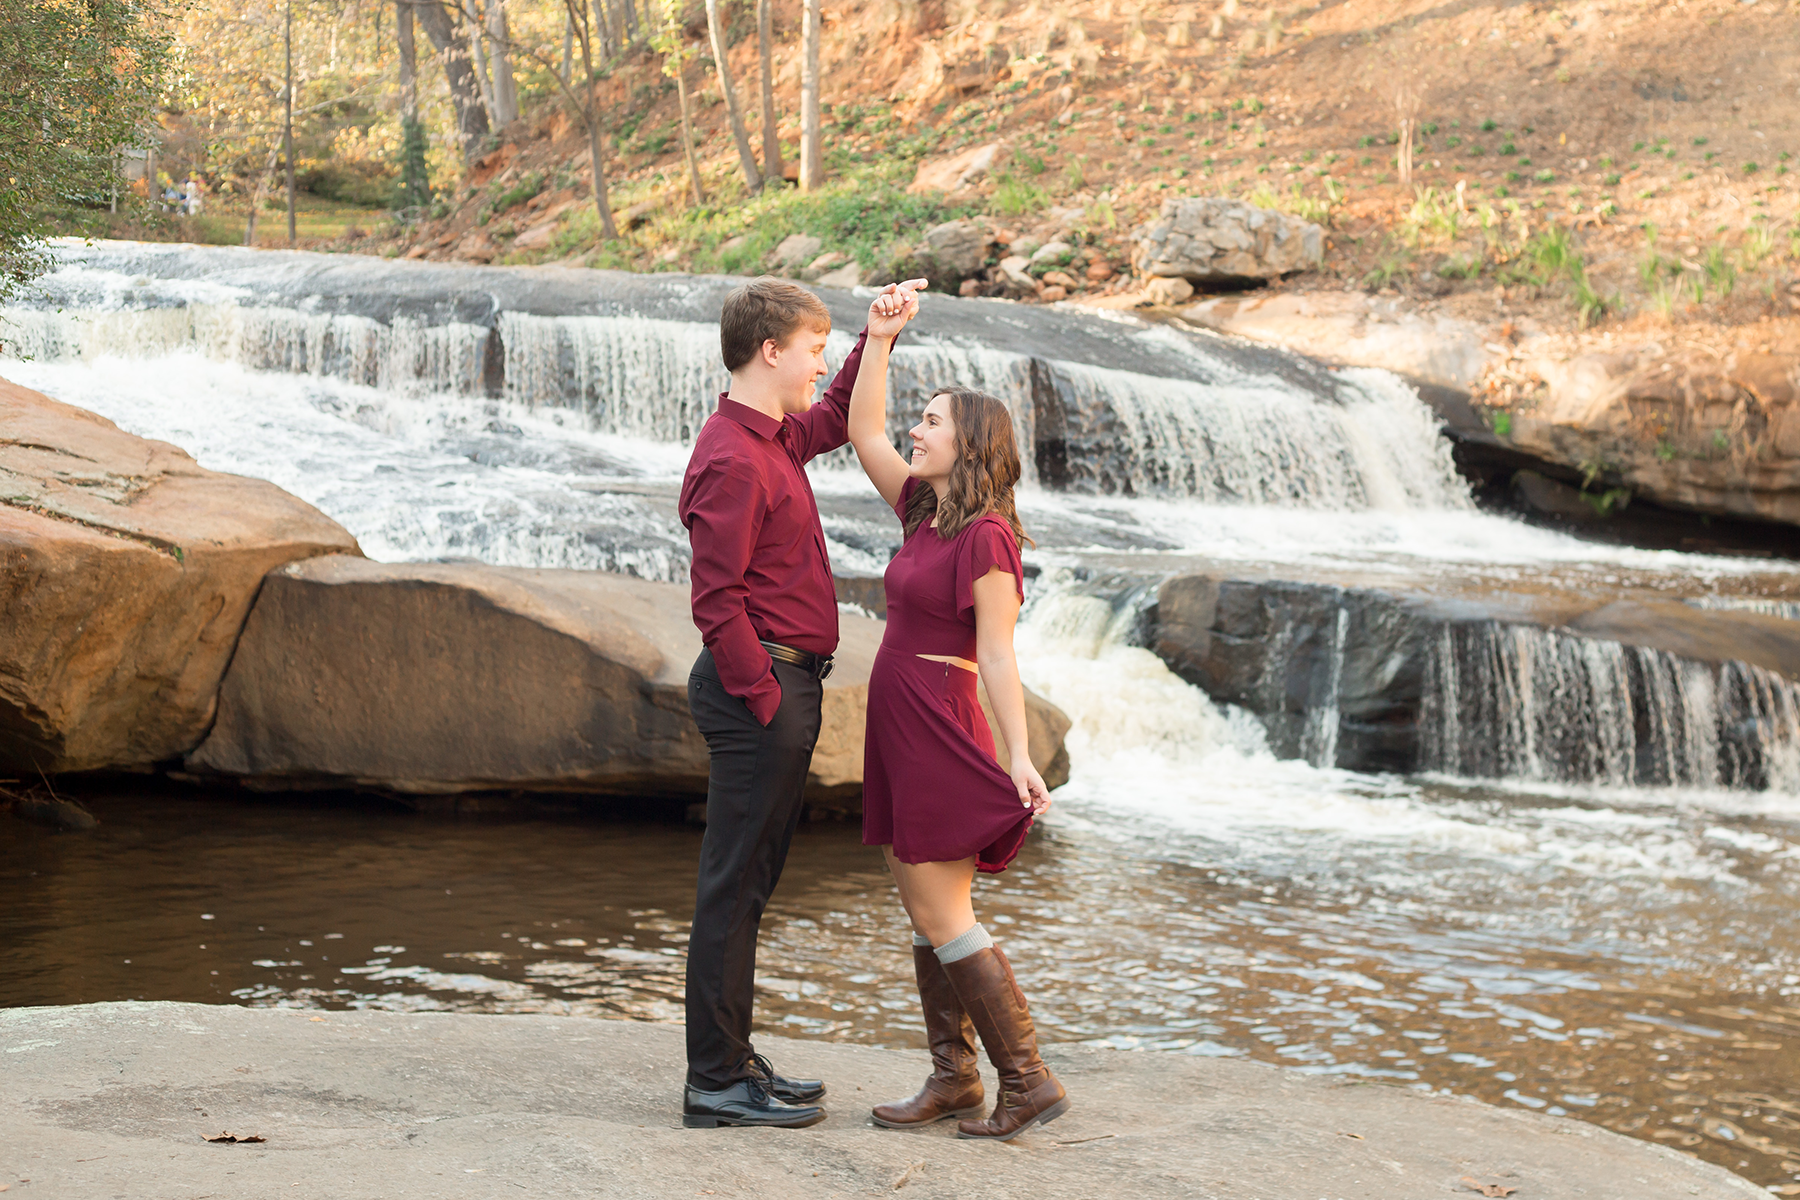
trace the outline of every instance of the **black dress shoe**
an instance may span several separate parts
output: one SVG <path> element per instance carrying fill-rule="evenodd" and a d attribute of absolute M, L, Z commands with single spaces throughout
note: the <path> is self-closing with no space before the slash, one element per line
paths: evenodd
<path fill-rule="evenodd" d="M 683 1124 L 686 1128 L 715 1128 L 725 1126 L 762 1126 L 782 1128 L 799 1128 L 809 1126 L 825 1119 L 827 1113 L 818 1106 L 788 1104 L 772 1095 L 761 1079 L 749 1077 L 719 1091 L 706 1091 L 688 1084 L 685 1090 Z"/>
<path fill-rule="evenodd" d="M 775 1072 L 768 1058 L 760 1054 L 753 1054 L 749 1066 L 751 1074 L 760 1078 L 771 1093 L 778 1099 L 790 1104 L 805 1104 L 822 1098 L 827 1090 L 824 1083 L 818 1080 L 793 1079 L 785 1078 Z"/>

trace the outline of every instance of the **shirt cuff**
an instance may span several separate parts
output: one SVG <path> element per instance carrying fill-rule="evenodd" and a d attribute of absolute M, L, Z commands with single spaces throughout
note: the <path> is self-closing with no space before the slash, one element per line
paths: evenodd
<path fill-rule="evenodd" d="M 751 687 L 748 693 L 742 698 L 756 720 L 766 728 L 771 724 L 778 712 L 783 697 L 780 684 L 772 668 Z"/>

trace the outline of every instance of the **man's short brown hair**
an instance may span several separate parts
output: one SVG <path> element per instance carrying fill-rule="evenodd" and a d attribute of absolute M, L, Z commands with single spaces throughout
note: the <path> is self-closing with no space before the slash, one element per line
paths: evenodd
<path fill-rule="evenodd" d="M 780 346 L 785 346 L 792 335 L 803 327 L 820 333 L 830 331 L 831 319 L 828 309 L 814 293 L 794 283 L 764 275 L 733 289 L 725 299 L 721 316 L 721 352 L 727 370 L 734 372 L 756 357 L 765 342 L 772 339 Z"/>

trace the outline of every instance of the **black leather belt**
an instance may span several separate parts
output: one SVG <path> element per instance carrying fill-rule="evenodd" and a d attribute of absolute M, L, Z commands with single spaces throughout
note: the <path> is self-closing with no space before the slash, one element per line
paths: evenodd
<path fill-rule="evenodd" d="M 782 644 L 764 640 L 759 643 L 768 651 L 772 659 L 802 668 L 822 682 L 832 673 L 834 661 L 831 656 L 822 656 L 796 649 Z"/>

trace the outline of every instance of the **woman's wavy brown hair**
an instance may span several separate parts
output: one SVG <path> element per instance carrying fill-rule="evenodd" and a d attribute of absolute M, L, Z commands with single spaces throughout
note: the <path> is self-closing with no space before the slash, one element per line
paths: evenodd
<path fill-rule="evenodd" d="M 951 469 L 946 495 L 940 507 L 936 489 L 928 485 L 915 486 L 907 504 L 903 524 L 907 538 L 936 515 L 939 535 L 951 539 L 985 514 L 994 513 L 1008 521 L 1021 548 L 1036 544 L 1026 534 L 1015 509 L 1014 488 L 1021 476 L 1021 464 L 1010 412 L 1001 401 L 989 395 L 968 389 L 948 388 L 934 392 L 932 398 L 948 397 L 955 434 L 956 460 Z"/>

